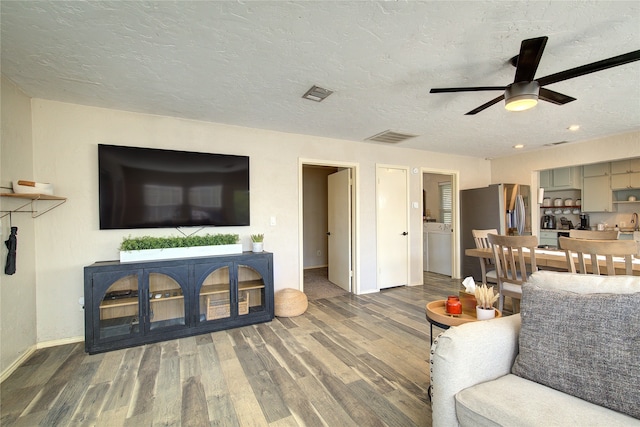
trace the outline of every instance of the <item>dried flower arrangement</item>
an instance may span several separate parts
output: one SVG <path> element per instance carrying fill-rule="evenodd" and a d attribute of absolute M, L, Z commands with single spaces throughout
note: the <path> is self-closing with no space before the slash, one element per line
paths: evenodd
<path fill-rule="evenodd" d="M 498 299 L 499 295 L 494 293 L 493 287 L 487 288 L 486 284 L 482 284 L 482 286 L 476 286 L 475 291 L 475 299 L 476 297 L 478 307 L 485 309 L 489 309 L 493 308 L 493 303 Z"/>

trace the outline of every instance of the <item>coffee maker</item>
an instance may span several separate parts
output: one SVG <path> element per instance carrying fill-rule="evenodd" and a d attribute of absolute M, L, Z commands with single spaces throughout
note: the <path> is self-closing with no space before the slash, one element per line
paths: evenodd
<path fill-rule="evenodd" d="M 587 214 L 580 214 L 580 225 L 579 229 L 584 230 L 589 230 L 590 226 L 589 225 L 589 215 Z"/>
<path fill-rule="evenodd" d="M 556 221 L 555 216 L 551 215 L 543 215 L 541 218 L 541 229 L 556 229 Z"/>

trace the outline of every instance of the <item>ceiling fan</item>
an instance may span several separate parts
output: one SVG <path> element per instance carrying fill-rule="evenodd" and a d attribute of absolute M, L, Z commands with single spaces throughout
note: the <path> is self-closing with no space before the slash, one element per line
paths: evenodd
<path fill-rule="evenodd" d="M 560 72 L 540 78 L 534 79 L 535 74 L 543 53 L 548 37 L 544 37 L 522 40 L 520 54 L 511 59 L 511 63 L 516 67 L 514 82 L 506 86 L 491 86 L 444 88 L 432 88 L 429 93 L 464 92 L 502 90 L 504 94 L 470 111 L 465 115 L 474 115 L 499 102 L 504 99 L 506 109 L 512 111 L 521 111 L 534 107 L 539 99 L 559 105 L 566 104 L 577 99 L 545 88 L 544 86 L 636 61 L 640 60 L 640 50 L 635 51 Z"/>

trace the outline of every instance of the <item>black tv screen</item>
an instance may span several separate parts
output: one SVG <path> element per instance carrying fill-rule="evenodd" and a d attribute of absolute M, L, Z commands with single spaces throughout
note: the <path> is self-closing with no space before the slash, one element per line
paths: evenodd
<path fill-rule="evenodd" d="M 202 226 L 246 226 L 250 224 L 249 198 L 249 157 L 242 156 L 130 147 L 99 144 L 99 209 L 100 229 L 121 229 Z"/>

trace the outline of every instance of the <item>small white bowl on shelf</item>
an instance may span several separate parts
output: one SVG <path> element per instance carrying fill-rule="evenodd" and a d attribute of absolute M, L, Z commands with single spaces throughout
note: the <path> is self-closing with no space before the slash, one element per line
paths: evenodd
<path fill-rule="evenodd" d="M 27 181 L 19 180 L 12 183 L 14 193 L 19 194 L 38 194 L 53 195 L 54 190 L 53 188 L 53 184 L 47 183 L 40 183 L 31 181 Z"/>

